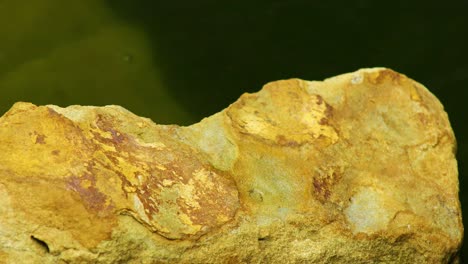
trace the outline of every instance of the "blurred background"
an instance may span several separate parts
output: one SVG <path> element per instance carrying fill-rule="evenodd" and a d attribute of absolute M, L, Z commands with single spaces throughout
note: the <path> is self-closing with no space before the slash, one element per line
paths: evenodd
<path fill-rule="evenodd" d="M 468 219 L 468 184 L 466 178 L 468 155 L 468 51 L 468 1 L 426 1 L 418 0 L 399 3 L 367 0 L 345 1 L 328 0 L 322 1 L 291 0 L 285 1 L 176 1 L 138 0 L 134 1 L 114 0 L 36 0 L 26 1 L 0 0 L 0 112 L 5 113 L 16 100 L 64 106 L 75 104 L 88 105 L 119 104 L 138 115 L 149 117 L 157 123 L 188 125 L 225 108 L 243 93 L 258 91 L 265 83 L 275 80 L 296 77 L 308 80 L 318 80 L 366 67 L 382 66 L 392 68 L 423 84 L 440 99 L 449 115 L 458 141 L 458 156 L 460 179 L 460 198 L 463 206 L 465 227 Z M 468 246 L 463 246 L 462 258 L 468 258 Z"/>

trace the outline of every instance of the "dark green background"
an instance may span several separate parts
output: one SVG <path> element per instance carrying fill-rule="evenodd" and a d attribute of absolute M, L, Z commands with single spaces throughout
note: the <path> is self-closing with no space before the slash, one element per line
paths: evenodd
<path fill-rule="evenodd" d="M 114 1 L 68 1 L 48 0 L 17 4 L 11 0 L 0 2 L 0 111 L 4 112 L 16 101 L 30 101 L 37 104 L 89 104 L 94 105 L 119 104 L 139 115 L 147 116 L 159 123 L 190 124 L 221 110 L 234 101 L 244 92 L 255 92 L 268 81 L 294 77 L 310 80 L 318 80 L 366 67 L 384 66 L 405 74 L 423 84 L 440 99 L 448 113 L 458 141 L 458 156 L 460 179 L 460 198 L 464 209 L 468 210 L 468 187 L 465 177 L 467 169 L 468 99 L 468 1 L 422 1 L 396 2 L 363 0 L 359 1 Z M 467 248 L 463 247 L 463 255 L 468 256 Z"/>

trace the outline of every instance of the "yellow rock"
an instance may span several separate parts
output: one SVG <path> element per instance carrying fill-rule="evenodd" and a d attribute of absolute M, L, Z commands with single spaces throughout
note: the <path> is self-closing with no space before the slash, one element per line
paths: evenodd
<path fill-rule="evenodd" d="M 371 263 L 449 263 L 458 261 L 457 254 L 463 235 L 460 204 L 458 198 L 458 176 L 455 155 L 455 139 L 446 114 L 438 100 L 422 85 L 390 69 L 374 68 L 337 76 L 321 82 L 294 79 L 269 83 L 258 93 L 244 95 L 226 109 L 191 126 L 158 125 L 146 118 L 139 117 L 118 106 L 93 107 L 89 106 L 38 106 L 28 103 L 16 103 L 0 120 L 0 255 L 5 263 L 18 263 L 21 259 L 34 263 Z"/>

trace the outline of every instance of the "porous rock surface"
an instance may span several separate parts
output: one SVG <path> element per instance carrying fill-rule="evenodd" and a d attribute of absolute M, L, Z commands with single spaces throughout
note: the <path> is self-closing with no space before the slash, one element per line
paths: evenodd
<path fill-rule="evenodd" d="M 159 125 L 117 106 L 94 107 L 88 106 L 38 106 L 28 103 L 16 103 L 0 120 L 0 262 L 11 263 L 380 263 L 456 263 L 463 232 L 458 191 L 457 164 L 454 156 L 455 139 L 446 114 L 438 100 L 423 86 L 401 74 L 385 68 L 373 68 L 333 77 L 322 82 L 293 79 L 269 83 L 258 93 L 244 95 L 226 109 L 191 126 Z"/>

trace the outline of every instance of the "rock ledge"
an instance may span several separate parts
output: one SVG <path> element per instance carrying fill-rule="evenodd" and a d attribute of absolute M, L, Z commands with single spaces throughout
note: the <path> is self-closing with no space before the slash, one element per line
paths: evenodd
<path fill-rule="evenodd" d="M 345 74 L 319 82 L 294 79 L 269 83 L 258 93 L 244 95 L 226 109 L 191 126 L 158 125 L 146 118 L 139 117 L 119 106 L 92 107 L 88 106 L 38 106 L 28 103 L 16 103 L 0 120 L 0 258 L 7 263 L 83 263 L 422 263 L 456 263 L 463 232 L 458 194 L 458 175 L 455 157 L 455 138 L 443 106 L 425 87 L 401 74 L 385 68 L 372 68 Z"/>

